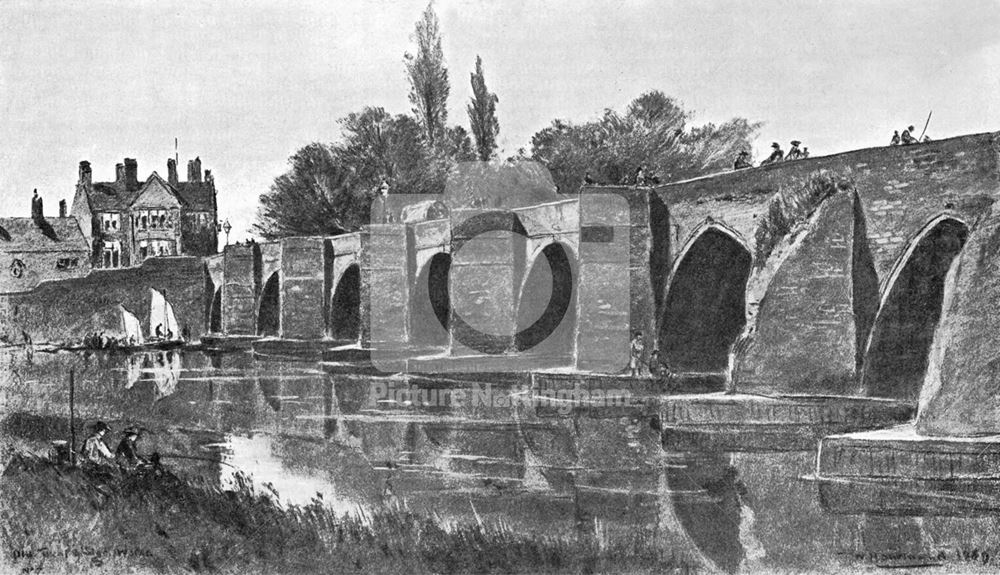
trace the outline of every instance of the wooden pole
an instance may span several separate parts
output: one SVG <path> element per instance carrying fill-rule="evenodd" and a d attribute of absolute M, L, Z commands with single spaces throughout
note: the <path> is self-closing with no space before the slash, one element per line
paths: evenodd
<path fill-rule="evenodd" d="M 75 421 L 75 378 L 74 369 L 71 367 L 69 377 L 69 395 L 70 447 L 70 463 L 71 465 L 75 464 L 76 444 Z"/>

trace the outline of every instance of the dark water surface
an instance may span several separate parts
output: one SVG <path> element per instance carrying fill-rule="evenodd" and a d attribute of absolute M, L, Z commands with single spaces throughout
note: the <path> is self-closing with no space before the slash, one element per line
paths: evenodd
<path fill-rule="evenodd" d="M 815 451 L 665 453 L 651 414 L 556 413 L 533 409 L 517 399 L 527 392 L 516 384 L 493 385 L 494 400 L 488 405 L 442 401 L 457 389 L 474 394 L 476 382 L 421 380 L 421 388 L 436 387 L 438 396 L 424 395 L 434 406 L 368 400 L 373 386 L 401 388 L 415 383 L 406 377 L 327 373 L 319 363 L 254 357 L 247 352 L 216 355 L 182 351 L 121 355 L 35 352 L 31 357 L 22 349 L 0 350 L 0 403 L 5 441 L 42 449 L 52 439 L 68 439 L 69 373 L 73 368 L 80 444 L 84 425 L 100 418 L 113 424 L 108 443 L 113 448 L 122 427 L 135 424 L 147 429 L 139 446 L 143 452 L 159 451 L 170 468 L 227 485 L 242 471 L 260 487 L 275 490 L 286 504 L 306 503 L 317 497 L 338 512 L 353 513 L 399 503 L 448 525 L 468 522 L 501 523 L 513 530 L 557 537 L 595 537 L 610 544 L 629 541 L 718 570 L 734 572 L 873 570 L 906 563 L 942 563 L 950 571 L 976 567 L 964 558 L 974 551 L 1000 549 L 997 518 L 890 517 L 833 515 L 822 510 L 816 485 L 802 478 L 815 470 Z"/>

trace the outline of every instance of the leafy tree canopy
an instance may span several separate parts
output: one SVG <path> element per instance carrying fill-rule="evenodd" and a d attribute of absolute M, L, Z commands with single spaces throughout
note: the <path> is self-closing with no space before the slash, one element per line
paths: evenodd
<path fill-rule="evenodd" d="M 607 109 L 599 120 L 579 124 L 559 119 L 532 137 L 530 158 L 547 165 L 561 193 L 575 193 L 579 190 L 587 173 L 598 183 L 612 184 L 633 183 L 636 172 L 641 166 L 647 177 L 654 176 L 665 182 L 689 178 L 729 168 L 738 152 L 748 147 L 762 125 L 742 118 L 735 118 L 720 125 L 689 126 L 690 114 L 673 99 L 658 91 L 650 91 L 631 101 L 624 114 Z"/>

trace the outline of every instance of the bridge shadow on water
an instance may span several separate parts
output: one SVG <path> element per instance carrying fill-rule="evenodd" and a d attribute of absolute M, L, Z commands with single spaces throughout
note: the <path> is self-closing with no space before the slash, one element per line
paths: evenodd
<path fill-rule="evenodd" d="M 802 478 L 815 471 L 816 450 L 773 445 L 766 451 L 725 451 L 689 442 L 683 452 L 665 450 L 655 415 L 649 411 L 539 410 L 522 400 L 525 388 L 513 380 L 491 386 L 489 401 L 469 401 L 484 388 L 480 382 L 448 378 L 329 374 L 310 363 L 264 360 L 243 352 L 209 356 L 194 352 L 178 352 L 176 363 L 137 361 L 124 354 L 36 354 L 30 363 L 18 352 L 4 351 L 0 361 L 12 367 L 0 376 L 5 415 L 0 426 L 5 441 L 43 451 L 52 440 L 69 438 L 67 373 L 74 368 L 78 443 L 85 435 L 85 426 L 100 418 L 111 423 L 115 435 L 128 424 L 144 428 L 139 450 L 160 452 L 171 469 L 227 486 L 243 471 L 259 486 L 270 485 L 285 503 L 308 503 L 321 493 L 323 503 L 339 513 L 363 513 L 399 503 L 444 525 L 499 524 L 518 532 L 596 542 L 642 554 L 728 572 L 859 568 L 863 570 L 894 562 L 949 561 L 971 549 L 998 549 L 996 517 L 899 517 L 831 514 L 822 507 L 815 484 Z M 164 370 L 177 376 L 171 387 L 160 385 Z"/>

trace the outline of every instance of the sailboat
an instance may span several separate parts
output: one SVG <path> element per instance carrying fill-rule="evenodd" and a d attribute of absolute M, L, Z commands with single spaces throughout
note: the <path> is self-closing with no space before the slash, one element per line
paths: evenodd
<path fill-rule="evenodd" d="M 184 341 L 181 336 L 181 331 L 172 307 L 160 291 L 150 288 L 151 295 L 149 328 L 150 334 L 149 339 L 151 343 L 145 347 L 154 347 L 162 349 L 183 345 Z"/>

